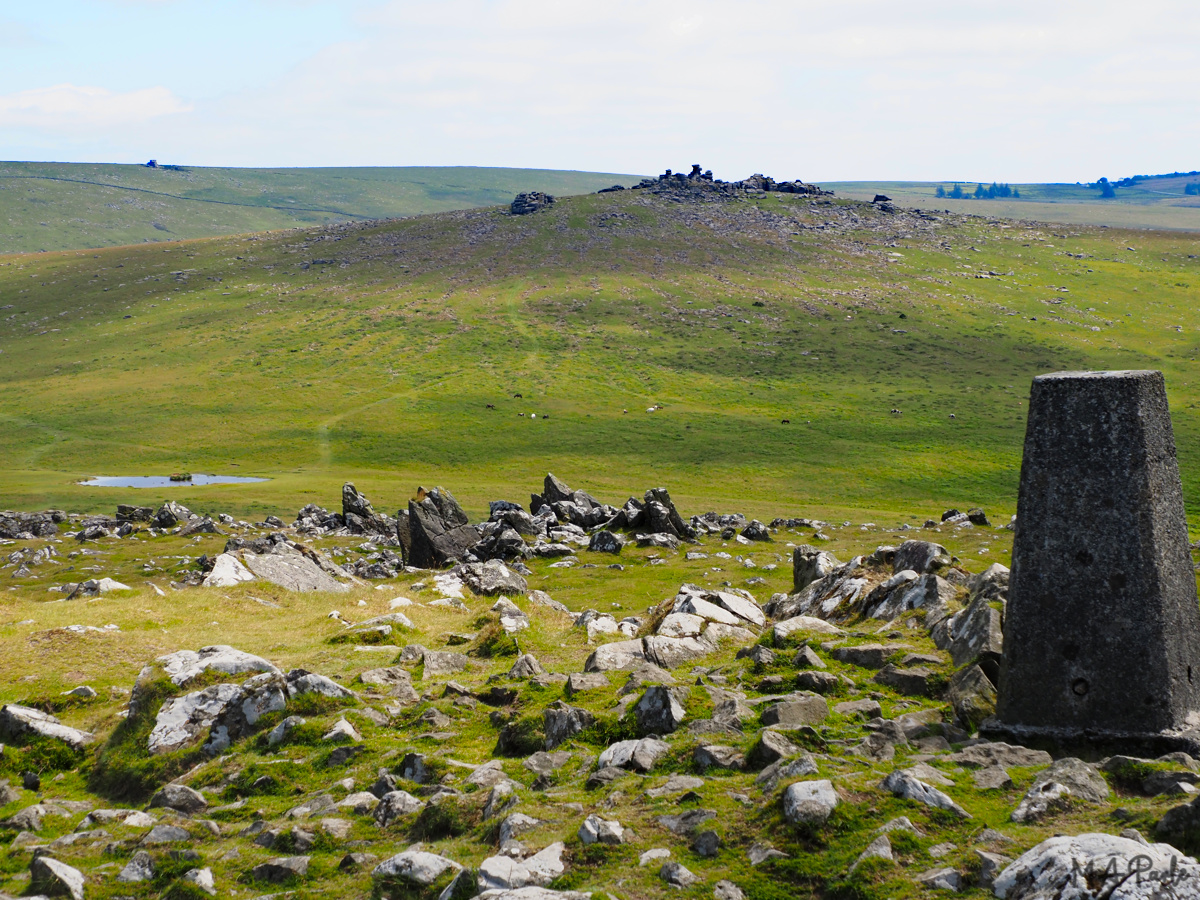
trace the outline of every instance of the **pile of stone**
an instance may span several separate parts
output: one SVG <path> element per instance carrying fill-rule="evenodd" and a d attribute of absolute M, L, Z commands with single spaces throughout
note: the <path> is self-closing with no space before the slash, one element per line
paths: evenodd
<path fill-rule="evenodd" d="M 702 171 L 700 165 L 694 164 L 689 173 L 666 171 L 656 179 L 646 177 L 633 186 L 634 190 L 650 190 L 657 193 L 687 191 L 733 196 L 752 191 L 800 194 L 815 196 L 829 196 L 833 193 L 799 180 L 777 182 L 772 178 L 757 173 L 741 181 L 725 182 L 714 178 L 711 170 Z M 610 188 L 601 192 L 614 190 Z"/>
<path fill-rule="evenodd" d="M 342 487 L 342 511 L 334 514 L 315 504 L 308 504 L 298 512 L 294 526 L 299 533 L 326 536 L 368 535 L 383 543 L 393 546 L 397 544 L 397 520 L 374 510 L 370 501 L 349 482 Z"/>
<path fill-rule="evenodd" d="M 58 532 L 58 525 L 68 521 L 67 513 L 59 510 L 48 510 L 40 513 L 29 513 L 10 511 L 0 511 L 0 538 L 15 540 L 30 540 L 55 536 Z"/>
<path fill-rule="evenodd" d="M 535 191 L 518 194 L 509 207 L 513 215 L 522 215 L 529 214 L 550 206 L 555 202 L 555 198 L 547 193 Z"/>

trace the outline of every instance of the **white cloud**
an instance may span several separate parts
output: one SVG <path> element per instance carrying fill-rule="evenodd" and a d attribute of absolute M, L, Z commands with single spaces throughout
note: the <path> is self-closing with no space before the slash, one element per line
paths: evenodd
<path fill-rule="evenodd" d="M 62 84 L 53 86 L 0 95 L 0 126 L 58 131 L 76 131 L 81 128 L 101 128 L 139 124 L 161 116 L 184 112 L 192 109 L 164 87 L 155 87 L 123 93 L 118 93 L 99 87 Z"/>

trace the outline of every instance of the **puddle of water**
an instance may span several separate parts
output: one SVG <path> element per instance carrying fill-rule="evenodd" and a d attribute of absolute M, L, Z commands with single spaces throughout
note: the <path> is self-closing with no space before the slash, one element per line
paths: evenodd
<path fill-rule="evenodd" d="M 234 484 L 264 482 L 270 479 L 263 478 L 221 475 L 193 474 L 189 480 L 181 481 L 173 481 L 169 476 L 136 476 L 94 477 L 78 484 L 89 486 L 141 488 L 183 487 L 216 484 Z"/>

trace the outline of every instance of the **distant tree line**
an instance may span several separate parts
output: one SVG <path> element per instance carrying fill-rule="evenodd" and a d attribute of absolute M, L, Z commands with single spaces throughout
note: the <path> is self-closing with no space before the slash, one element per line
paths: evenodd
<path fill-rule="evenodd" d="M 1137 175 L 1125 178 L 1113 183 L 1113 187 L 1130 187 L 1141 181 L 1165 178 L 1174 178 L 1200 175 L 1200 171 L 1181 172 L 1177 172 L 1154 175 Z"/>
<path fill-rule="evenodd" d="M 961 184 L 955 183 L 948 191 L 943 185 L 938 185 L 935 192 L 937 197 L 955 199 L 986 199 L 1009 198 L 1019 199 L 1021 195 L 1018 189 L 1006 183 L 993 182 L 989 187 L 979 183 L 973 192 L 964 191 Z"/>

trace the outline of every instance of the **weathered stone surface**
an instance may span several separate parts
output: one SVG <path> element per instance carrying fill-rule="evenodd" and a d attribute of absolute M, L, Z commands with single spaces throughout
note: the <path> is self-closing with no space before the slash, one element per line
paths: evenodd
<path fill-rule="evenodd" d="M 849 871 L 851 874 L 863 863 L 871 859 L 881 859 L 889 861 L 894 860 L 890 841 L 886 834 L 881 834 L 870 843 L 851 866 Z"/>
<path fill-rule="evenodd" d="M 291 591 L 300 592 L 347 592 L 350 586 L 336 580 L 308 555 L 300 552 L 277 550 L 271 553 L 259 555 L 246 551 L 241 551 L 241 558 L 245 565 L 256 577 Z"/>
<path fill-rule="evenodd" d="M 747 762 L 750 768 L 760 770 L 780 760 L 798 756 L 802 750 L 777 731 L 768 728 L 761 731 L 758 739 L 752 748 L 747 758 Z"/>
<path fill-rule="evenodd" d="M 741 771 L 746 767 L 746 758 L 741 751 L 733 747 L 711 744 L 705 744 L 696 748 L 693 757 L 697 767 L 701 769 L 715 768 Z"/>
<path fill-rule="evenodd" d="M 828 717 L 828 705 L 824 698 L 818 695 L 798 697 L 769 706 L 763 711 L 762 718 L 763 725 L 776 725 L 786 728 L 794 728 L 819 724 Z"/>
<path fill-rule="evenodd" d="M 153 858 L 150 853 L 144 850 L 137 850 L 117 876 L 118 883 L 133 883 L 153 880 L 155 869 Z"/>
<path fill-rule="evenodd" d="M 303 878 L 307 873 L 310 858 L 306 856 L 287 857 L 273 858 L 251 869 L 251 876 L 256 880 L 272 883 L 284 883 L 296 878 Z"/>
<path fill-rule="evenodd" d="M 424 808 L 425 803 L 407 792 L 399 790 L 386 793 L 379 801 L 374 814 L 375 821 L 381 826 L 385 827 L 406 816 L 414 814 Z"/>
<path fill-rule="evenodd" d="M 198 676 L 209 671 L 230 675 L 260 672 L 280 672 L 278 668 L 263 658 L 237 650 L 229 645 L 210 645 L 202 648 L 198 651 L 182 650 L 158 658 L 157 662 L 176 686 L 185 687 Z"/>
<path fill-rule="evenodd" d="M 681 726 L 685 718 L 684 709 L 676 695 L 683 689 L 661 686 L 650 686 L 633 709 L 640 734 L 664 735 L 672 733 Z"/>
<path fill-rule="evenodd" d="M 536 854 L 523 860 L 518 860 L 508 856 L 499 856 L 488 858 L 481 864 L 477 878 L 477 886 L 480 891 L 517 889 L 529 886 L 544 886 L 565 872 L 565 866 L 561 858 L 565 848 L 563 842 L 555 842 Z"/>
<path fill-rule="evenodd" d="M 254 580 L 254 574 L 244 566 L 240 560 L 232 554 L 222 553 L 216 557 L 213 568 L 205 578 L 203 582 L 203 587 L 231 587 L 239 583 Z"/>
<path fill-rule="evenodd" d="M 64 894 L 68 895 L 74 900 L 83 900 L 85 880 L 83 873 L 67 864 L 48 856 L 40 856 L 34 858 L 30 866 L 31 882 L 34 889 L 51 895 Z"/>
<path fill-rule="evenodd" d="M 545 738 L 545 748 L 548 752 L 593 724 L 595 720 L 594 714 L 584 708 L 571 706 L 561 701 L 556 701 L 543 712 Z"/>
<path fill-rule="evenodd" d="M 679 862 L 667 862 L 660 870 L 659 877 L 669 885 L 679 888 L 689 888 L 702 880 Z"/>
<path fill-rule="evenodd" d="M 945 547 L 931 542 L 910 540 L 902 543 L 896 550 L 893 562 L 893 573 L 911 569 L 919 575 L 936 571 L 951 565 L 951 556 Z"/>
<path fill-rule="evenodd" d="M 1161 372 L 1066 372 L 1036 377 L 1033 381 L 1020 484 L 997 716 L 1003 727 L 1075 732 L 1085 729 L 1147 733 L 1184 725 L 1189 713 L 1200 710 L 1200 679 L 1188 675 L 1200 669 L 1200 615 L 1169 410 Z"/>
<path fill-rule="evenodd" d="M 578 833 L 580 841 L 585 845 L 597 843 L 609 845 L 618 845 L 624 842 L 624 829 L 618 821 L 605 819 L 594 814 L 588 816 L 580 827 Z"/>
<path fill-rule="evenodd" d="M 971 818 L 970 814 L 944 793 L 926 784 L 904 771 L 895 770 L 882 782 L 882 787 L 899 797 L 919 802 L 931 807 L 950 811 L 963 818 Z"/>
<path fill-rule="evenodd" d="M 643 772 L 650 772 L 658 760 L 669 752 L 669 745 L 659 740 L 648 738 L 637 740 L 630 740 L 618 742 L 610 746 L 599 755 L 597 769 L 610 768 L 628 768 Z"/>
<path fill-rule="evenodd" d="M 996 877 L 992 887 L 995 896 L 1004 900 L 1044 900 L 1106 896 L 1119 897 L 1123 900 L 1150 900 L 1163 897 L 1164 884 L 1169 882 L 1185 892 L 1175 896 L 1191 896 L 1200 877 L 1200 864 L 1166 844 L 1147 844 L 1128 838 L 1104 834 L 1083 834 L 1049 838 L 1023 854 Z"/>
<path fill-rule="evenodd" d="M 219 684 L 165 702 L 156 716 L 156 723 L 148 739 L 148 748 L 151 753 L 161 753 L 173 751 L 197 741 L 227 708 L 233 700 L 241 695 L 241 687 L 231 684 Z"/>
<path fill-rule="evenodd" d="M 1111 793 L 1106 781 L 1095 768 L 1079 759 L 1067 757 L 1056 761 L 1047 769 L 1039 772 L 1021 802 L 1011 815 L 1012 821 L 1020 823 L 1034 822 L 1053 812 L 1065 803 L 1068 796 L 1095 803 L 1100 802 Z"/>
<path fill-rule="evenodd" d="M 783 796 L 783 812 L 788 821 L 794 824 L 803 823 L 823 823 L 831 814 L 838 804 L 839 798 L 830 781 L 826 780 L 796 782 L 788 786 Z"/>
<path fill-rule="evenodd" d="M 708 809 L 691 809 L 678 814 L 659 816 L 657 820 L 658 824 L 677 835 L 686 835 L 694 833 L 703 825 L 718 816 L 716 811 Z"/>
<path fill-rule="evenodd" d="M 974 664 L 955 673 L 950 680 L 947 692 L 947 698 L 951 703 L 959 720 L 968 730 L 972 730 L 994 712 L 997 695 L 995 688 L 979 665 Z"/>
<path fill-rule="evenodd" d="M 502 594 L 522 594 L 528 591 L 528 584 L 524 578 L 511 570 L 500 560 L 493 559 L 478 563 L 464 563 L 453 570 L 475 594 L 491 596 Z"/>
<path fill-rule="evenodd" d="M 409 501 L 408 512 L 410 542 L 407 558 L 409 565 L 419 568 L 432 568 L 460 560 L 479 540 L 479 532 L 468 524 L 468 517 L 451 494 L 443 488 L 438 487 L 431 491 L 420 501 Z"/>
<path fill-rule="evenodd" d="M 425 677 L 454 674 L 466 670 L 471 662 L 465 654 L 448 651 L 425 650 L 422 657 Z"/>
<path fill-rule="evenodd" d="M 36 735 L 62 742 L 76 749 L 81 749 L 95 741 L 94 735 L 62 724 L 56 717 L 36 709 L 12 704 L 8 704 L 0 708 L 0 736 L 15 740 L 28 735 Z"/>
<path fill-rule="evenodd" d="M 1053 757 L 1047 752 L 1001 742 L 988 742 L 972 745 L 950 755 L 946 759 L 953 763 L 971 767 L 1044 767 L 1053 764 Z"/>
<path fill-rule="evenodd" d="M 838 567 L 839 563 L 833 554 L 810 545 L 800 545 L 793 550 L 793 591 L 797 593 L 801 591 L 813 582 L 829 574 Z"/>
<path fill-rule="evenodd" d="M 207 808 L 208 804 L 204 797 L 197 791 L 184 785 L 168 784 L 158 791 L 151 799 L 149 804 L 151 808 L 159 807 L 171 809 L 191 815 Z"/>
<path fill-rule="evenodd" d="M 874 643 L 869 643 L 850 647 L 836 647 L 832 652 L 832 656 L 839 661 L 867 668 L 882 669 L 887 662 L 888 658 L 900 651 L 908 648 L 901 644 L 891 644 L 885 645 Z"/>
<path fill-rule="evenodd" d="M 449 859 L 430 852 L 415 850 L 410 850 L 398 854 L 383 862 L 372 871 L 376 879 L 394 880 L 414 886 L 427 887 L 439 881 L 448 873 L 456 873 L 462 869 L 459 864 Z"/>

